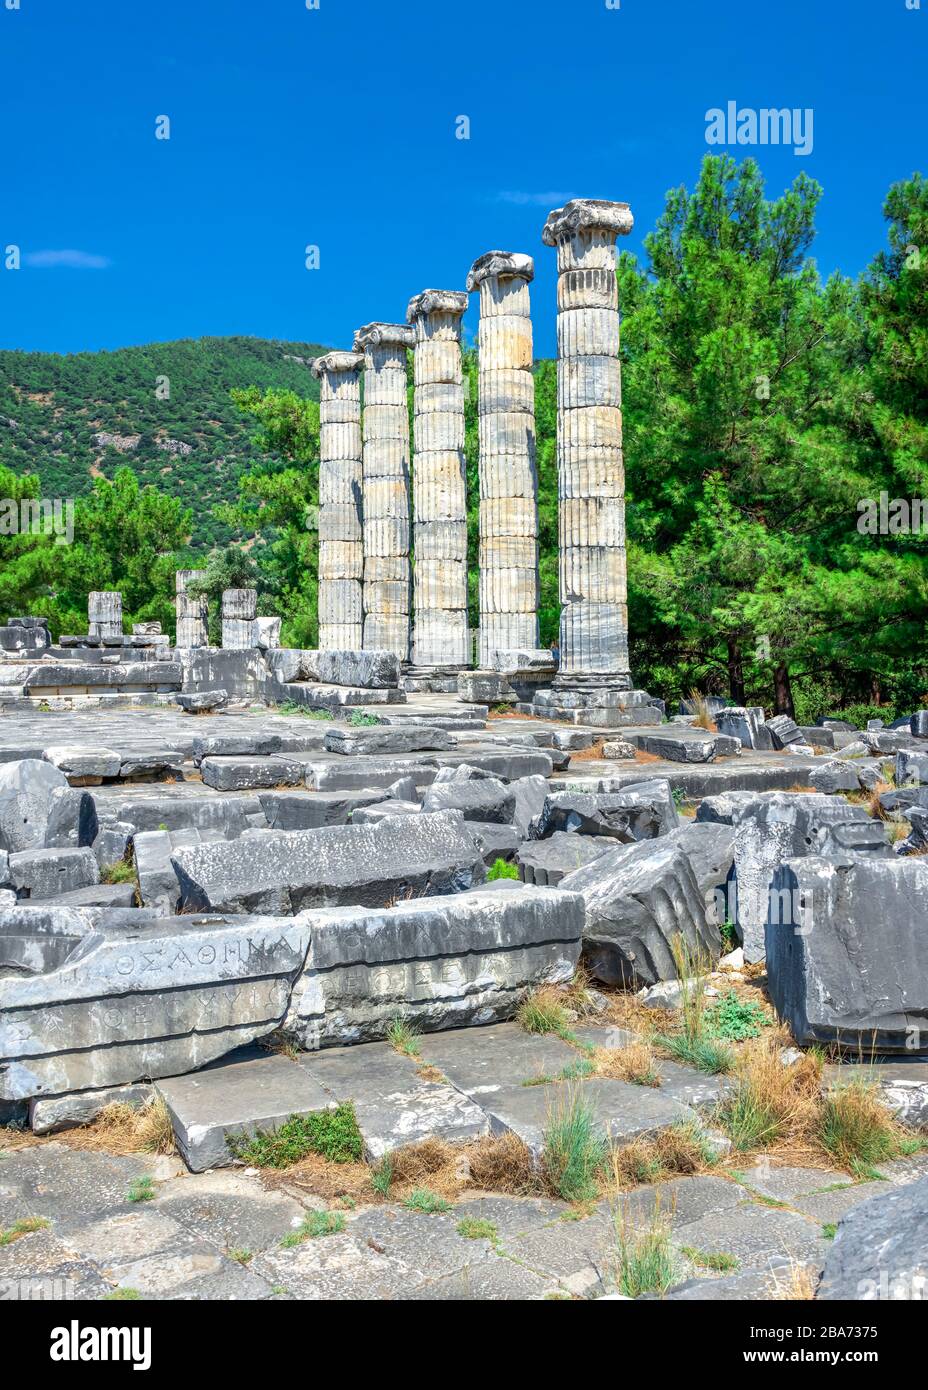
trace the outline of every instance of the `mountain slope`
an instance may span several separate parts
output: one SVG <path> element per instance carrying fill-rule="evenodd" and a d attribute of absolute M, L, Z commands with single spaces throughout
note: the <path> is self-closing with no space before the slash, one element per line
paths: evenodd
<path fill-rule="evenodd" d="M 258 455 L 249 438 L 254 426 L 235 409 L 229 394 L 234 387 L 279 387 L 318 400 L 318 384 L 307 367 L 308 360 L 326 350 L 319 345 L 237 337 L 174 341 L 104 352 L 69 355 L 0 351 L 0 462 L 18 472 L 38 472 L 45 497 L 75 497 L 89 488 L 95 475 L 111 477 L 116 468 L 128 463 L 143 482 L 151 482 L 182 499 L 194 512 L 193 545 L 198 548 L 226 539 L 229 532 L 211 515 L 213 506 L 236 496 L 236 478 Z"/>

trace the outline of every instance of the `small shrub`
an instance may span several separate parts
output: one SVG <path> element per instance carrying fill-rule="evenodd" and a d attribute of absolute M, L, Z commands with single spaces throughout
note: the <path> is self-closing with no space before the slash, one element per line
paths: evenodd
<path fill-rule="evenodd" d="M 408 1209 L 427 1214 L 435 1214 L 445 1212 L 451 1209 L 452 1204 L 428 1188 L 423 1187 L 412 1189 L 402 1204 Z"/>
<path fill-rule="evenodd" d="M 294 715 L 316 720 L 333 721 L 335 716 L 330 710 L 322 708 L 315 709 L 304 706 L 289 699 L 278 706 L 277 712 L 282 715 L 292 716 Z"/>
<path fill-rule="evenodd" d="M 495 861 L 487 873 L 487 881 L 491 882 L 505 879 L 512 880 L 519 880 L 518 866 L 499 857 Z"/>
<path fill-rule="evenodd" d="M 469 1151 L 469 1164 L 471 1183 L 476 1188 L 511 1195 L 525 1195 L 538 1190 L 538 1180 L 532 1161 L 531 1153 L 523 1141 L 510 1131 L 499 1136 L 482 1138 Z"/>
<path fill-rule="evenodd" d="M 714 1166 L 717 1160 L 716 1154 L 699 1125 L 693 1122 L 683 1122 L 660 1132 L 652 1138 L 635 1140 L 612 1151 L 612 1170 L 616 1188 L 663 1180 L 672 1176 L 692 1175 Z"/>
<path fill-rule="evenodd" d="M 731 1041 L 740 1041 L 759 1036 L 762 1028 L 768 1026 L 770 1022 L 759 1002 L 740 1000 L 734 989 L 729 991 L 706 1011 L 705 1020 L 707 1031 L 711 1036 Z"/>
<path fill-rule="evenodd" d="M 230 1258 L 243 1266 L 247 1266 L 254 1256 L 254 1252 L 246 1248 L 234 1248 L 227 1251 Z"/>
<path fill-rule="evenodd" d="M 464 1218 L 458 1224 L 456 1229 L 458 1234 L 467 1239 L 487 1239 L 495 1243 L 498 1238 L 498 1231 L 495 1224 L 487 1220 L 476 1218 Z"/>
<path fill-rule="evenodd" d="M 350 712 L 347 722 L 351 727 L 366 727 L 379 726 L 382 722 L 380 718 L 376 715 L 355 709 Z"/>
<path fill-rule="evenodd" d="M 661 1078 L 656 1066 L 654 1054 L 649 1044 L 644 1041 L 632 1043 L 622 1048 L 596 1048 L 593 1055 L 594 1070 L 598 1076 L 622 1080 L 633 1084 L 655 1088 L 661 1085 Z"/>
<path fill-rule="evenodd" d="M 281 1248 L 292 1248 L 309 1239 L 315 1239 L 345 1231 L 346 1221 L 343 1213 L 335 1211 L 317 1211 L 308 1212 L 299 1227 L 281 1240 Z"/>
<path fill-rule="evenodd" d="M 130 1185 L 126 1200 L 131 1203 L 141 1203 L 153 1199 L 156 1195 L 152 1177 L 146 1175 L 133 1180 Z"/>
<path fill-rule="evenodd" d="M 855 1081 L 828 1093 L 822 1098 L 818 1128 L 818 1136 L 824 1148 L 838 1164 L 853 1173 L 869 1173 L 878 1163 L 888 1161 L 921 1147 L 920 1140 L 903 1136 L 891 1115 L 881 1103 L 877 1085 L 863 1081 Z"/>
<path fill-rule="evenodd" d="M 729 920 L 727 918 L 720 928 L 721 942 L 721 951 L 722 955 L 726 955 L 737 949 L 740 942 L 735 924 Z"/>
<path fill-rule="evenodd" d="M 566 1096 L 556 1100 L 549 1116 L 543 1139 L 542 1166 L 549 1186 L 555 1194 L 570 1202 L 582 1202 L 594 1199 L 598 1195 L 599 1180 L 605 1170 L 607 1159 L 607 1144 L 598 1131 L 594 1108 L 578 1091 L 568 1089 Z"/>
<path fill-rule="evenodd" d="M 124 859 L 102 867 L 100 871 L 100 881 L 104 884 L 137 883 L 137 877 L 134 862 Z"/>
<path fill-rule="evenodd" d="M 346 1101 L 332 1110 L 316 1112 L 305 1116 L 292 1115 L 278 1130 L 268 1131 L 259 1130 L 250 1136 L 227 1134 L 226 1139 L 232 1156 L 253 1167 L 285 1168 L 291 1166 L 310 1153 L 317 1153 L 332 1162 L 343 1163 L 360 1160 L 363 1152 L 363 1143 L 352 1104 Z"/>
<path fill-rule="evenodd" d="M 419 1058 L 419 1045 L 417 1032 L 413 1024 L 399 1016 L 395 1016 L 391 1021 L 386 1032 L 386 1039 L 394 1049 L 404 1055 L 414 1058 Z"/>
<path fill-rule="evenodd" d="M 837 1233 L 837 1225 L 834 1223 L 827 1223 L 822 1226 L 822 1237 L 828 1240 L 833 1240 Z"/>

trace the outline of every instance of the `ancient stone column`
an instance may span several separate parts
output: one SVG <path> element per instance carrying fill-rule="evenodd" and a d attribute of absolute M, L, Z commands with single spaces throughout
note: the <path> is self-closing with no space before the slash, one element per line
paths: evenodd
<path fill-rule="evenodd" d="M 414 329 L 407 325 L 375 322 L 360 328 L 354 336 L 354 350 L 364 353 L 363 472 L 363 649 L 393 651 L 403 663 L 408 660 L 410 638 L 410 441 L 407 393 L 406 353 L 415 343 Z"/>
<path fill-rule="evenodd" d="M 257 591 L 252 588 L 231 588 L 223 591 L 221 620 L 222 638 L 222 647 L 235 649 L 250 648 L 255 645 L 255 635 L 254 631 L 257 602 Z"/>
<path fill-rule="evenodd" d="M 466 289 L 480 291 L 479 360 L 479 601 L 478 666 L 490 666 L 493 653 L 538 648 L 538 529 L 535 449 L 533 360 L 529 286 L 534 274 L 533 258 L 523 254 L 492 251 L 476 259 L 467 277 Z"/>
<path fill-rule="evenodd" d="M 460 343 L 461 318 L 467 307 L 466 293 L 428 289 L 409 301 L 407 320 L 415 328 L 414 373 L 414 449 L 413 472 L 414 527 L 414 593 L 413 666 L 418 669 L 439 668 L 453 672 L 471 664 L 467 614 L 467 543 L 463 381 Z"/>
<path fill-rule="evenodd" d="M 334 351 L 312 360 L 311 369 L 320 382 L 319 554 L 318 583 L 319 650 L 361 650 L 363 639 L 363 592 L 362 449 L 359 372 L 364 360 L 359 353 Z"/>
<path fill-rule="evenodd" d="M 560 670 L 555 684 L 574 689 L 629 688 L 626 558 L 618 299 L 616 276 L 616 238 L 631 231 L 634 219 L 627 203 L 576 199 L 550 213 L 542 234 L 544 244 L 558 248 L 558 404 L 557 449 L 559 488 Z"/>
<path fill-rule="evenodd" d="M 208 646 L 208 601 L 205 595 L 194 595 L 187 592 L 187 586 L 195 580 L 202 572 L 195 570 L 178 570 L 176 574 L 176 640 L 175 644 L 177 648 L 194 648 Z"/>
<path fill-rule="evenodd" d="M 88 596 L 88 635 L 92 638 L 98 639 L 119 637 L 123 636 L 122 615 L 122 596 L 118 591 L 91 591 Z"/>

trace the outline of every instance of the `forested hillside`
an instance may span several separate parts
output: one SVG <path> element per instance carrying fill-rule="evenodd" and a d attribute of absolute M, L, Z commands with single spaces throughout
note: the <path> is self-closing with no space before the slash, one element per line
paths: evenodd
<path fill-rule="evenodd" d="M 213 514 L 215 506 L 235 500 L 239 475 L 257 459 L 248 424 L 231 400 L 232 389 L 252 387 L 287 389 L 317 400 L 319 387 L 305 363 L 325 349 L 317 345 L 233 337 L 175 341 L 103 352 L 69 355 L 0 351 L 0 463 L 19 473 L 39 474 L 44 496 L 76 497 L 88 492 L 96 476 L 112 479 L 118 466 L 129 463 L 141 483 L 152 483 L 193 510 L 193 546 L 200 548 L 227 541 L 233 533 Z"/>

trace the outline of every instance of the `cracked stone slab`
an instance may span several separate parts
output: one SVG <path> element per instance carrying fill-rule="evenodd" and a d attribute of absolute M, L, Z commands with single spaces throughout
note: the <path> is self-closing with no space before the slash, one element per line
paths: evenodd
<path fill-rule="evenodd" d="M 111 1288 L 93 1262 L 79 1256 L 73 1248 L 48 1229 L 41 1229 L 0 1248 L 0 1300 L 7 1302 L 41 1300 L 95 1300 L 104 1296 Z"/>
<path fill-rule="evenodd" d="M 823 1265 L 828 1243 L 822 1236 L 820 1227 L 797 1213 L 753 1203 L 737 1209 L 707 1215 L 695 1221 L 677 1226 L 673 1231 L 673 1242 L 678 1248 L 688 1247 L 733 1255 L 744 1265 L 765 1267 L 771 1258 L 783 1258 L 803 1263 Z"/>
<path fill-rule="evenodd" d="M 368 1159 L 377 1162 L 388 1151 L 432 1137 L 455 1143 L 478 1138 L 488 1132 L 488 1121 L 483 1111 L 450 1083 L 432 1082 L 419 1075 L 420 1061 L 397 1053 L 391 1046 L 380 1043 L 369 1043 L 346 1048 L 335 1048 L 301 1056 L 299 1064 L 327 1094 L 339 1102 L 352 1100 Z"/>
<path fill-rule="evenodd" d="M 265 1188 L 257 1174 L 247 1175 L 238 1170 L 215 1169 L 195 1175 L 185 1175 L 160 1185 L 152 1210 L 169 1217 L 183 1228 L 212 1243 L 227 1253 L 233 1250 L 246 1250 L 254 1253 L 277 1246 L 303 1219 L 306 1210 L 301 1203 L 281 1190 Z"/>
<path fill-rule="evenodd" d="M 510 1132 L 516 1133 L 536 1156 L 544 1147 L 544 1133 L 558 1109 L 569 1102 L 569 1092 L 580 1096 L 593 1107 L 597 1125 L 610 1142 L 619 1145 L 654 1134 L 677 1123 L 696 1121 L 696 1113 L 688 1107 L 661 1096 L 659 1089 L 646 1088 L 620 1081 L 595 1078 L 581 1082 L 546 1085 L 501 1087 L 493 1093 L 479 1098 L 490 1119 L 491 1132 L 496 1134 Z"/>
<path fill-rule="evenodd" d="M 739 1176 L 743 1183 L 752 1190 L 774 1199 L 792 1204 L 793 1199 L 821 1191 L 843 1180 L 850 1184 L 851 1179 L 832 1170 L 791 1166 L 775 1167 L 767 1163 L 760 1162 L 749 1169 L 740 1171 Z"/>
<path fill-rule="evenodd" d="M 331 1098 L 306 1070 L 284 1056 L 271 1056 L 217 1065 L 191 1074 L 162 1079 L 156 1086 L 168 1108 L 179 1149 L 194 1173 L 233 1162 L 226 1136 L 276 1129 L 292 1115 L 303 1116 L 331 1108 Z"/>
<path fill-rule="evenodd" d="M 56 1223 L 95 1219 L 116 1208 L 128 1211 L 127 1195 L 133 1180 L 153 1174 L 158 1159 L 151 1155 L 116 1157 L 93 1152 L 72 1150 L 62 1143 L 52 1142 L 38 1146 L 11 1152 L 0 1161 L 0 1182 L 6 1194 L 19 1196 L 28 1202 L 31 1211 Z"/>
<path fill-rule="evenodd" d="M 456 1087 L 483 1105 L 487 1098 L 506 1088 L 543 1076 L 555 1076 L 581 1059 L 578 1051 L 553 1035 L 530 1034 L 514 1022 L 433 1033 L 421 1039 L 422 1056 L 442 1071 Z"/>

